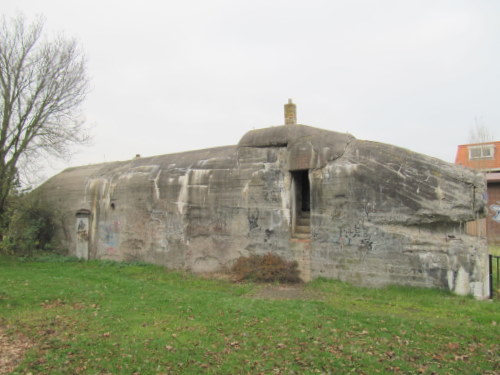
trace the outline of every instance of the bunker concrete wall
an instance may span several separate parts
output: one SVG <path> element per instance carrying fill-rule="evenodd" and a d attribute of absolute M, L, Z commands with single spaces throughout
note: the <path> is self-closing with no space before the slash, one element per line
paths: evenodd
<path fill-rule="evenodd" d="M 484 239 L 465 235 L 464 226 L 474 212 L 479 214 L 484 208 L 484 182 L 481 177 L 467 170 L 457 169 L 444 162 L 392 146 L 371 142 L 357 141 L 346 150 L 342 159 L 312 172 L 313 210 L 312 222 L 313 233 L 312 274 L 371 286 L 392 284 L 445 288 L 463 294 L 487 295 L 488 283 L 486 279 L 487 253 Z"/>
<path fill-rule="evenodd" d="M 288 128 L 272 129 L 270 138 L 255 130 L 243 138 L 239 145 L 68 169 L 45 183 L 39 190 L 42 197 L 55 211 L 60 223 L 58 237 L 72 255 L 76 252 L 75 213 L 82 209 L 89 210 L 89 258 L 131 261 L 139 260 L 197 272 L 216 271 L 229 266 L 240 256 L 273 252 L 285 258 L 298 260 L 302 275 L 306 279 L 322 276 L 372 286 L 399 284 L 444 288 L 463 294 L 472 293 L 480 297 L 487 294 L 487 252 L 484 240 L 466 235 L 463 230 L 464 223 L 474 219 L 484 211 L 484 180 L 472 171 L 403 149 L 374 142 L 360 141 L 344 134 L 309 129 L 297 125 L 298 130 L 290 132 Z M 299 241 L 293 238 L 292 182 L 290 170 L 307 169 L 311 187 L 311 234 L 309 240 Z"/>
<path fill-rule="evenodd" d="M 73 230 L 75 212 L 82 208 L 90 210 L 90 257 L 130 261 L 139 260 L 165 265 L 172 268 L 183 268 L 197 272 L 212 271 L 228 265 L 236 258 L 254 253 L 274 252 L 291 260 L 288 250 L 289 230 L 289 196 L 285 185 L 290 183 L 284 165 L 286 158 L 286 148 L 238 148 L 233 146 L 205 151 L 205 155 L 197 151 L 197 158 L 193 160 L 183 155 L 169 155 L 67 170 L 47 182 L 42 188 L 45 199 L 56 211 L 61 223 L 59 236 L 64 244 L 72 251 L 75 240 Z"/>

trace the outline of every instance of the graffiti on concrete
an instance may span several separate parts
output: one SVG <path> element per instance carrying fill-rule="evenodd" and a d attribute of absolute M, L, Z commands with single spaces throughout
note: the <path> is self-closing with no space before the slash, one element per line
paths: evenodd
<path fill-rule="evenodd" d="M 221 216 L 220 217 L 216 217 L 211 220 L 210 225 L 209 223 L 212 233 L 216 233 L 221 234 L 221 233 L 225 234 L 228 232 L 227 228 L 228 228 L 226 220 Z"/>
<path fill-rule="evenodd" d="M 80 218 L 78 219 L 77 228 L 77 241 L 85 242 L 88 241 L 88 230 L 87 226 L 88 222 L 88 219 Z"/>
<path fill-rule="evenodd" d="M 373 246 L 373 241 L 371 235 L 366 227 L 361 224 L 353 224 L 355 225 L 341 227 L 339 233 L 339 242 L 343 247 L 344 245 L 351 246 L 357 246 L 360 253 L 360 260 L 364 260 L 367 254 L 372 250 Z"/>
<path fill-rule="evenodd" d="M 255 209 L 253 211 L 249 212 L 248 216 L 249 230 L 251 231 L 259 227 L 258 221 L 259 217 L 259 211 Z"/>
<path fill-rule="evenodd" d="M 119 238 L 121 229 L 121 225 L 120 221 L 116 221 L 110 224 L 101 224 L 99 232 L 100 234 L 100 239 L 104 244 L 105 249 L 108 254 L 112 254 L 116 252 L 116 248 L 118 247 L 119 243 Z"/>
<path fill-rule="evenodd" d="M 492 220 L 496 221 L 494 222 L 500 223 L 500 204 L 494 204 L 496 205 L 491 205 L 490 208 L 494 213 L 492 217 Z"/>

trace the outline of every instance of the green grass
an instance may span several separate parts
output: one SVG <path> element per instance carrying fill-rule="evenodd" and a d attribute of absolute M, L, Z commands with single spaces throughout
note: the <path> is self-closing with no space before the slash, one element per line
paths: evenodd
<path fill-rule="evenodd" d="M 500 256 L 500 246 L 498 245 L 489 245 L 489 253 L 493 255 Z"/>
<path fill-rule="evenodd" d="M 218 280 L 207 280 L 179 272 L 171 272 L 152 265 L 92 261 L 84 263 L 71 258 L 49 258 L 32 261 L 0 257 L 0 325 L 7 328 L 7 334 L 22 333 L 32 339 L 34 344 L 14 374 L 167 374 L 311 374 L 318 373 L 347 374 L 497 374 L 500 370 L 498 357 L 500 337 L 499 302 L 483 302 L 434 290 L 397 287 L 378 289 L 357 288 L 340 282 L 317 280 L 304 287 L 315 300 L 267 300 L 252 298 L 261 286 L 254 284 L 234 284 Z"/>

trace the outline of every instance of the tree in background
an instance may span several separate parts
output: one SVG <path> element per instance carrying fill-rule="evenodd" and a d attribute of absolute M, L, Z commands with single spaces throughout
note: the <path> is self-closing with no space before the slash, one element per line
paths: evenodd
<path fill-rule="evenodd" d="M 472 144 L 475 143 L 483 143 L 490 142 L 494 141 L 494 136 L 486 126 L 481 118 L 475 118 L 474 126 L 471 127 L 469 131 L 468 143 Z"/>
<path fill-rule="evenodd" d="M 3 16 L 0 20 L 0 220 L 5 220 L 7 199 L 18 183 L 20 174 L 41 158 L 49 156 L 64 157 L 69 156 L 69 145 L 85 143 L 87 136 L 81 114 L 81 105 L 88 91 L 88 82 L 85 59 L 76 41 L 59 35 L 52 38 L 43 38 L 44 20 L 41 16 L 29 24 L 23 15 L 10 19 Z"/>

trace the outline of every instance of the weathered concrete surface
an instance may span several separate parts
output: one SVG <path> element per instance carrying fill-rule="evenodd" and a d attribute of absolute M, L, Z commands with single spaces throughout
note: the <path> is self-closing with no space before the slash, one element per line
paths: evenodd
<path fill-rule="evenodd" d="M 39 190 L 42 196 L 56 211 L 61 223 L 59 237 L 73 255 L 76 250 L 75 213 L 82 209 L 90 211 L 88 237 L 89 257 L 122 260 L 141 260 L 179 269 L 187 269 L 197 272 L 214 271 L 229 265 L 241 255 L 272 252 L 289 259 L 297 259 L 305 280 L 321 276 L 330 277 L 365 285 L 401 284 L 443 288 L 463 294 L 472 293 L 480 297 L 485 296 L 488 288 L 486 270 L 487 255 L 484 240 L 464 235 L 463 225 L 484 212 L 484 180 L 472 171 L 397 147 L 355 139 L 350 135 L 299 125 L 289 125 L 251 131 L 242 138 L 239 145 L 68 169 L 46 182 Z M 297 239 L 294 235 L 297 187 L 293 171 L 308 170 L 310 189 L 310 199 L 310 238 Z"/>
<path fill-rule="evenodd" d="M 487 293 L 486 269 L 487 261 L 484 239 L 472 238 L 463 234 L 463 223 L 484 212 L 484 195 L 485 187 L 483 178 L 475 173 L 429 157 L 392 146 L 366 141 L 353 141 L 340 160 L 312 173 L 313 208 L 312 222 L 314 249 L 313 256 L 313 274 L 370 285 L 405 284 L 448 288 L 462 294 L 473 293 L 481 297 Z M 463 273 L 470 275 L 465 283 Z"/>

